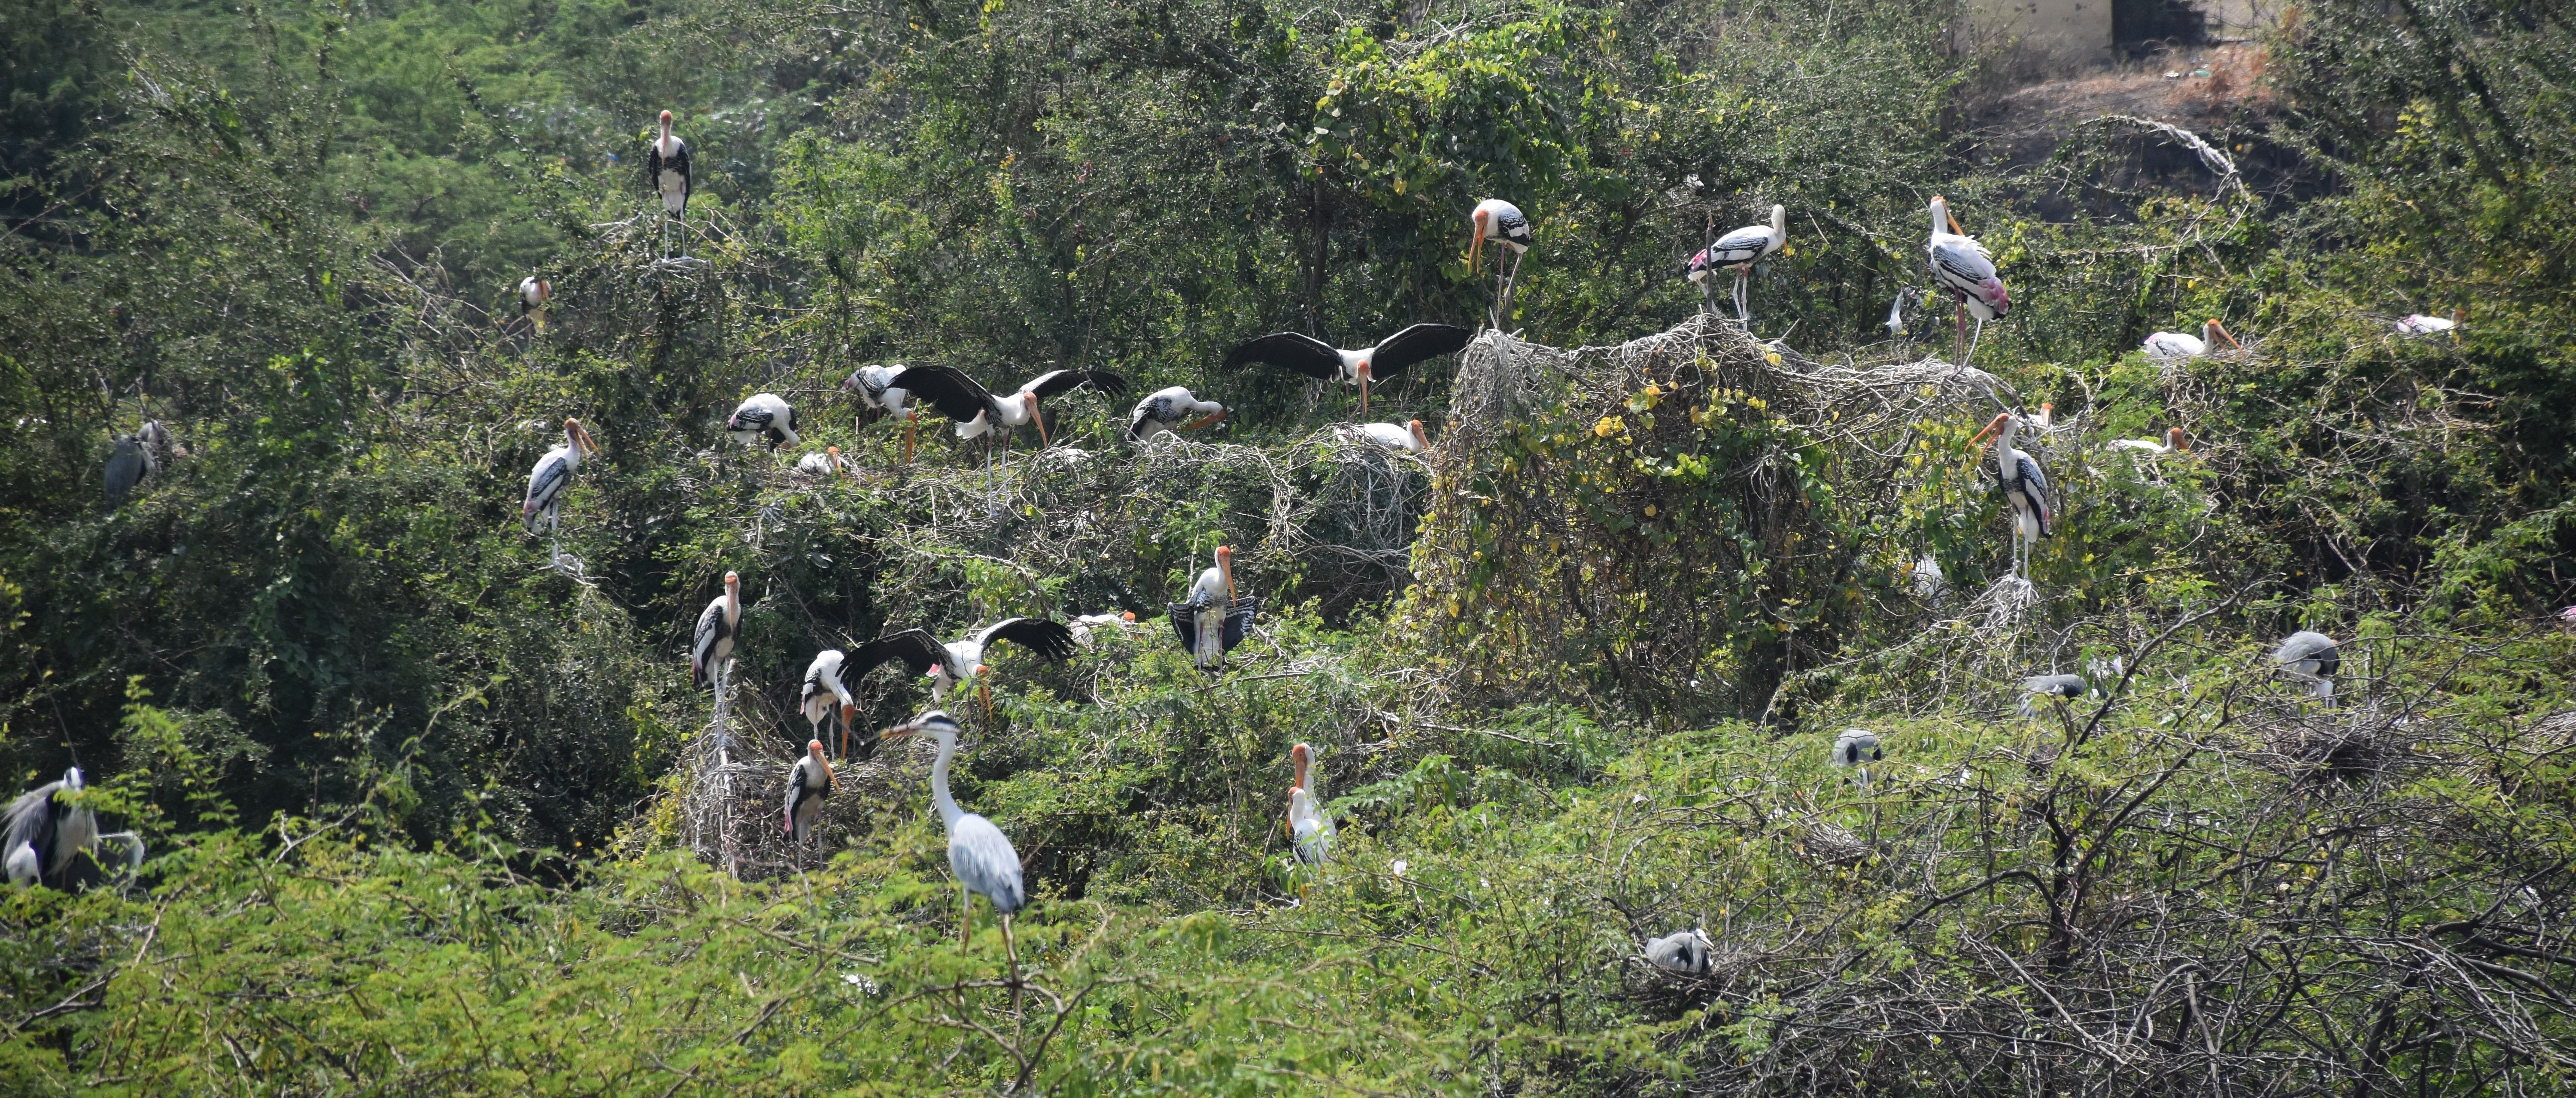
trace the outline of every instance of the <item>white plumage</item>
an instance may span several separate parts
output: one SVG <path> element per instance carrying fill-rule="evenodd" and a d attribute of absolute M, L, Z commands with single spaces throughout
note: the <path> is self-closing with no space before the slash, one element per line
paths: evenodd
<path fill-rule="evenodd" d="M 732 438 L 746 446 L 765 440 L 773 451 L 780 445 L 797 445 L 802 441 L 795 428 L 795 412 L 783 398 L 773 393 L 759 392 L 744 400 L 726 422 L 725 429 Z"/>
<path fill-rule="evenodd" d="M 1406 425 L 1378 422 L 1346 426 L 1340 430 L 1344 437 L 1369 444 L 1391 452 L 1404 453 L 1425 453 L 1430 450 L 1430 444 L 1419 420 L 1410 420 Z"/>
<path fill-rule="evenodd" d="M 1309 865 L 1320 865 L 1329 860 L 1336 829 L 1329 815 L 1322 810 L 1320 798 L 1312 773 L 1313 751 L 1307 743 L 1297 743 L 1290 752 L 1296 778 L 1290 792 L 1286 818 L 1288 833 L 1299 860 Z"/>
<path fill-rule="evenodd" d="M 1216 402 L 1200 400 L 1186 387 L 1172 386 L 1147 395 L 1132 408 L 1126 434 L 1131 442 L 1148 441 L 1160 435 L 1202 428 L 1220 422 L 1227 413 L 1226 407 Z"/>

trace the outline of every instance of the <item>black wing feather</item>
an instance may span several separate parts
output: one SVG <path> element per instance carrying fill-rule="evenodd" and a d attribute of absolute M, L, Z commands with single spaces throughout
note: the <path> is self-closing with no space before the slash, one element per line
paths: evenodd
<path fill-rule="evenodd" d="M 2018 468 L 2020 483 L 2038 518 L 2043 536 L 2053 536 L 2053 513 L 2049 500 L 2049 486 L 2044 472 L 2034 459 L 2025 453 L 2021 455 Z"/>
<path fill-rule="evenodd" d="M 937 639 L 924 630 L 916 628 L 884 636 L 848 652 L 841 671 L 845 685 L 888 660 L 900 660 L 916 674 L 924 674 L 947 662 L 947 649 Z"/>
<path fill-rule="evenodd" d="M 1253 362 L 1280 367 L 1321 379 L 1336 379 L 1341 375 L 1342 359 L 1339 350 L 1303 333 L 1281 332 L 1256 338 L 1236 347 L 1227 356 L 1224 363 L 1229 369 Z"/>
<path fill-rule="evenodd" d="M 986 648 L 999 641 L 1010 641 L 1029 648 L 1051 659 L 1062 661 L 1071 659 L 1077 647 L 1068 626 L 1046 618 L 1016 617 L 999 622 L 983 631 L 977 639 Z"/>
<path fill-rule="evenodd" d="M 889 381 L 889 388 L 900 388 L 934 406 L 942 414 L 960 423 L 968 422 L 991 409 L 993 402 L 988 390 L 957 368 L 941 365 L 910 366 Z"/>
<path fill-rule="evenodd" d="M 1033 392 L 1043 399 L 1087 385 L 1112 397 L 1122 396 L 1128 387 L 1126 379 L 1121 375 L 1107 371 L 1056 370 L 1040 376 L 1022 387 L 1021 392 Z"/>
<path fill-rule="evenodd" d="M 1473 338 L 1473 333 L 1462 327 L 1436 323 L 1419 323 L 1408 327 L 1380 342 L 1371 354 L 1369 364 L 1373 377 L 1381 381 L 1391 380 L 1411 365 L 1459 351 Z"/>
<path fill-rule="evenodd" d="M 1196 602 L 1179 602 L 1170 604 L 1169 615 L 1184 652 L 1197 653 L 1195 615 L 1197 607 Z"/>
<path fill-rule="evenodd" d="M 1229 652 L 1243 641 L 1254 621 L 1257 609 L 1257 599 L 1249 597 L 1235 599 L 1230 608 L 1224 623 L 1221 644 L 1222 649 Z"/>

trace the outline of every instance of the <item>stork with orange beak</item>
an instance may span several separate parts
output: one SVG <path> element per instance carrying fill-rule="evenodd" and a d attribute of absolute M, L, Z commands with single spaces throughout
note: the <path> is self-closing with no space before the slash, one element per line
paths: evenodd
<path fill-rule="evenodd" d="M 2136 450 L 2158 457 L 2170 456 L 2177 453 L 2188 453 L 2191 449 L 2188 437 L 2180 427 L 2172 427 L 2167 430 L 2163 444 L 2147 439 L 2121 439 L 2110 443 L 2115 448 Z"/>
<path fill-rule="evenodd" d="M 1299 860 L 1310 865 L 1323 865 L 1328 859 L 1336 830 L 1330 816 L 1321 810 L 1319 796 L 1310 779 L 1313 752 L 1309 745 L 1301 742 L 1294 745 L 1290 753 L 1295 772 L 1286 815 L 1286 827 Z"/>
<path fill-rule="evenodd" d="M 1255 363 L 1287 369 L 1319 379 L 1354 383 L 1359 387 L 1361 416 L 1368 415 L 1369 390 L 1373 380 L 1394 378 L 1414 364 L 1460 351 L 1473 336 L 1464 328 L 1438 323 L 1417 323 L 1383 339 L 1374 346 L 1356 350 L 1338 349 L 1304 333 L 1280 332 L 1250 340 L 1232 349 L 1224 360 L 1225 367 L 1233 368 Z"/>
<path fill-rule="evenodd" d="M 991 670 L 984 662 L 987 649 L 1004 641 L 1019 644 L 1060 663 L 1071 659 L 1079 646 L 1071 629 L 1063 623 L 1044 618 L 1012 616 L 954 643 L 942 643 L 926 630 L 915 628 L 883 636 L 853 651 L 842 671 L 853 679 L 892 659 L 931 679 L 934 703 L 944 700 L 953 690 L 973 685 L 986 713 L 990 712 L 990 690 L 980 682 Z"/>
<path fill-rule="evenodd" d="M 1254 620 L 1258 600 L 1237 596 L 1232 576 L 1232 548 L 1220 545 L 1215 550 L 1215 565 L 1200 573 L 1185 600 L 1170 605 L 1170 616 L 1180 641 L 1200 669 L 1213 676 L 1223 670 L 1225 654 L 1243 640 Z"/>
<path fill-rule="evenodd" d="M 720 684 L 735 645 L 741 617 L 740 580 L 738 573 L 729 571 L 724 575 L 724 593 L 710 602 L 698 618 L 694 632 L 691 659 L 692 683 L 698 690 Z"/>
<path fill-rule="evenodd" d="M 673 115 L 667 109 L 659 114 L 659 136 L 651 145 L 646 159 L 645 170 L 648 187 L 656 191 L 666 212 L 663 247 L 666 257 L 669 249 L 669 225 L 672 220 L 680 221 L 683 236 L 682 252 L 685 256 L 685 208 L 692 189 L 692 179 L 690 153 L 685 143 L 672 133 Z"/>
<path fill-rule="evenodd" d="M 543 515 L 549 529 L 550 538 L 555 538 L 554 555 L 558 560 L 561 556 L 558 536 L 560 510 L 564 494 L 585 453 L 596 454 L 601 451 L 577 418 L 564 420 L 565 442 L 542 455 L 532 468 L 523 499 L 522 520 L 533 530 L 537 516 Z"/>
<path fill-rule="evenodd" d="M 785 829 L 792 842 L 803 844 L 811 838 L 819 820 L 822 803 L 837 787 L 837 775 L 823 754 L 823 745 L 821 739 L 810 739 L 808 753 L 791 766 L 785 802 Z M 852 719 L 855 711 L 845 708 L 844 721 Z"/>
<path fill-rule="evenodd" d="M 838 716 L 841 756 L 848 757 L 849 738 L 854 728 L 854 700 L 844 681 L 845 654 L 839 650 L 822 650 L 810 663 L 800 690 L 800 711 L 809 722 L 814 738 L 819 741 L 822 725 Z"/>
<path fill-rule="evenodd" d="M 2150 334 L 2142 343 L 2142 349 L 2151 357 L 2168 361 L 2202 357 L 2208 354 L 2218 339 L 2224 339 L 2228 346 L 2242 351 L 2242 346 L 2224 327 L 2218 319 L 2212 318 L 2205 321 L 2200 335 L 2196 337 L 2186 333 L 2161 331 Z"/>
<path fill-rule="evenodd" d="M 1512 291 L 1516 287 L 1517 271 L 1522 256 L 1535 241 L 1528 220 L 1514 204 L 1500 199 L 1485 199 L 1471 213 L 1472 236 L 1468 260 L 1472 272 L 1481 272 L 1481 254 L 1484 241 L 1490 237 L 1497 242 L 1497 300 L 1491 316 L 1493 327 L 1498 331 L 1503 330 Z M 1512 254 L 1509 276 L 1505 275 L 1500 259 L 1502 248 L 1509 248 Z"/>
<path fill-rule="evenodd" d="M 1968 448 L 1977 449 L 1989 436 L 1996 438 L 1996 458 L 2000 483 L 2013 511 L 2016 550 L 2014 575 L 2027 580 L 2027 554 L 2040 538 L 2051 536 L 2054 517 L 2046 475 L 2034 458 L 2013 445 L 2021 417 L 2011 412 L 2000 413 L 1969 441 Z"/>
<path fill-rule="evenodd" d="M 1959 302 L 1958 328 L 1961 345 L 1959 357 L 1963 364 L 1972 355 L 1975 343 L 1967 337 L 1966 321 L 1972 314 L 1978 322 L 1979 337 L 1986 322 L 2000 318 L 2008 312 L 2011 298 L 1986 247 L 1962 231 L 1943 197 L 1935 195 L 1928 204 L 1933 227 L 1925 248 L 1936 285 L 1951 292 Z"/>

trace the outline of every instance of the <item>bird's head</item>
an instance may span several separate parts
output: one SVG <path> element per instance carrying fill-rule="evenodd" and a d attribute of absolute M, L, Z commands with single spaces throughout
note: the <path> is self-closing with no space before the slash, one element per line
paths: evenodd
<path fill-rule="evenodd" d="M 2170 427 L 2167 432 L 2168 442 L 2179 452 L 2191 452 L 2191 445 L 2187 435 L 2180 427 Z"/>
<path fill-rule="evenodd" d="M 1308 775 L 1312 762 L 1312 748 L 1308 744 L 1301 742 L 1291 746 L 1290 755 L 1295 774 L 1292 789 L 1308 789 Z"/>
<path fill-rule="evenodd" d="M 1776 247 L 1785 241 L 1785 206 L 1781 204 L 1775 204 L 1772 208 L 1770 222 L 1773 235 L 1773 246 Z"/>
<path fill-rule="evenodd" d="M 1355 376 L 1361 380 L 1373 380 L 1373 367 L 1369 356 L 1363 354 L 1354 365 Z"/>
<path fill-rule="evenodd" d="M 848 468 L 837 446 L 827 446 L 826 451 L 827 458 L 832 472 L 841 479 L 848 480 Z"/>
<path fill-rule="evenodd" d="M 1472 270 L 1480 263 L 1482 245 L 1491 231 L 1492 223 L 1491 212 L 1487 204 L 1479 204 L 1471 214 L 1471 242 L 1468 257 L 1469 264 Z"/>
<path fill-rule="evenodd" d="M 908 722 L 881 730 L 879 734 L 882 741 L 891 743 L 918 734 L 927 734 L 944 744 L 953 743 L 960 732 L 960 726 L 943 710 L 931 710 Z"/>
<path fill-rule="evenodd" d="M 972 674 L 979 678 L 989 674 L 989 669 L 988 665 L 978 662 L 972 669 Z"/>
<path fill-rule="evenodd" d="M 1226 595 L 1230 603 L 1236 598 L 1232 569 L 1233 552 L 1229 546 L 1220 545 L 1215 550 L 1215 561 L 1226 590 Z"/>
<path fill-rule="evenodd" d="M 1135 623 L 1137 619 L 1136 614 L 1132 611 L 1122 611 L 1121 616 L 1121 620 L 1126 623 L 1131 624 Z"/>
<path fill-rule="evenodd" d="M 77 792 L 86 789 L 85 778 L 80 768 L 76 766 L 66 769 L 63 779 L 63 786 L 66 791 Z"/>
<path fill-rule="evenodd" d="M 668 110 L 664 110 L 659 113 L 659 124 L 661 136 L 666 139 L 671 135 L 673 123 L 673 113 Z"/>
<path fill-rule="evenodd" d="M 576 419 L 569 418 L 564 422 L 568 441 L 587 454 L 595 455 L 600 453 L 600 449 L 590 435 L 586 428 Z"/>
<path fill-rule="evenodd" d="M 2001 412 L 1994 416 L 1987 425 L 1968 441 L 1966 448 L 1973 450 L 1981 447 L 1988 438 L 1994 437 L 2007 430 L 2011 425 L 2013 417 L 2011 412 Z"/>
<path fill-rule="evenodd" d="M 1934 220 L 1936 232 L 1946 225 L 1948 232 L 1957 235 L 1966 235 L 1950 212 L 1945 198 L 1936 194 L 1930 201 L 1929 208 Z"/>
<path fill-rule="evenodd" d="M 808 746 L 808 757 L 821 762 L 823 756 L 823 742 L 818 739 L 810 739 Z"/>
<path fill-rule="evenodd" d="M 2212 335 L 2227 342 L 2230 347 L 2242 350 L 2242 345 L 2224 326 L 2217 318 L 2211 318 L 2205 322 L 2205 331 L 2204 342 Z"/>
<path fill-rule="evenodd" d="M 2052 425 L 2054 421 L 2053 403 L 2043 402 L 2040 408 L 2040 414 L 2037 421 L 2043 427 Z"/>
<path fill-rule="evenodd" d="M 723 582 L 728 598 L 739 600 L 740 578 L 737 571 L 729 571 L 724 575 Z"/>
<path fill-rule="evenodd" d="M 1420 419 L 1408 420 L 1407 428 L 1418 450 L 1426 452 L 1431 448 Z"/>

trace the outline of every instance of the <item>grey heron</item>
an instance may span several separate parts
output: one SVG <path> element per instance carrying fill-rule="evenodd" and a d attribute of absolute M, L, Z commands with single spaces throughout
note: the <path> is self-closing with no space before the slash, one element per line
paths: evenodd
<path fill-rule="evenodd" d="M 121 507 L 134 489 L 157 472 L 158 463 L 151 451 L 137 435 L 113 435 L 111 452 L 103 471 L 105 495 L 111 509 Z"/>
<path fill-rule="evenodd" d="M 1286 818 L 1286 827 L 1298 859 L 1307 865 L 1321 865 L 1328 861 L 1336 830 L 1330 815 L 1322 810 L 1320 797 L 1312 773 L 1313 749 L 1302 741 L 1291 748 L 1290 754 L 1295 774 L 1294 783 L 1290 789 Z"/>
<path fill-rule="evenodd" d="M 1968 443 L 1971 450 L 1979 447 L 1990 435 L 1996 439 L 1996 461 L 2000 484 L 2012 509 L 2015 535 L 2015 575 L 2027 580 L 2028 555 L 2038 540 L 2053 534 L 2053 509 L 2047 475 L 2032 455 L 2013 446 L 2021 418 L 2010 411 L 1999 414 Z"/>
<path fill-rule="evenodd" d="M 1833 746 L 1830 764 L 1838 768 L 1854 768 L 1858 770 L 1861 784 L 1865 787 L 1869 784 L 1869 772 L 1867 764 L 1883 760 L 1883 751 L 1880 739 L 1876 734 L 1865 729 L 1851 728 L 1841 732 Z"/>
<path fill-rule="evenodd" d="M 2321 701 L 2332 701 L 2334 689 L 2333 678 L 2340 669 L 2339 643 L 2321 633 L 2302 630 L 2286 638 L 2272 653 L 2273 660 L 2287 677 L 2310 686 L 2311 696 Z"/>
<path fill-rule="evenodd" d="M 1172 386 L 1148 394 L 1131 409 L 1126 435 L 1131 442 L 1144 442 L 1161 435 L 1211 426 L 1223 420 L 1228 410 L 1220 403 L 1199 399 L 1186 387 Z"/>
<path fill-rule="evenodd" d="M 1740 323 L 1749 325 L 1747 290 L 1751 269 L 1758 260 L 1781 249 L 1785 243 L 1785 206 L 1773 204 L 1768 225 L 1748 225 L 1729 232 L 1694 255 L 1685 265 L 1685 274 L 1700 290 L 1710 312 L 1715 312 L 1707 280 L 1718 270 L 1731 269 L 1733 273 L 1733 298 Z"/>
<path fill-rule="evenodd" d="M 139 866 L 145 857 L 145 843 L 132 832 L 100 834 L 94 810 L 76 802 L 87 785 L 79 767 L 70 767 L 61 778 L 15 798 L 0 815 L 0 865 L 13 885 L 25 886 L 40 883 L 64 889 L 73 885 L 77 854 L 94 851 L 101 841 L 117 841 L 126 848 L 128 869 Z"/>
<path fill-rule="evenodd" d="M 1521 259 L 1535 241 L 1529 220 L 1516 205 L 1501 199 L 1490 198 L 1480 202 L 1471 212 L 1471 242 L 1467 258 L 1471 272 L 1480 274 L 1483 244 L 1490 236 L 1497 244 L 1496 301 L 1491 317 L 1494 330 L 1502 331 L 1509 316 L 1509 304 Z M 1512 261 L 1507 278 L 1499 256 L 1506 247 L 1512 252 Z"/>
<path fill-rule="evenodd" d="M 759 392 L 745 399 L 728 419 L 724 429 L 736 441 L 745 445 L 753 445 L 765 439 L 773 453 L 779 445 L 796 445 L 802 441 L 795 429 L 796 416 L 793 409 L 784 399 L 773 393 Z"/>
<path fill-rule="evenodd" d="M 2089 689 L 2087 681 L 2078 674 L 2049 674 L 2029 677 L 2023 680 L 2022 687 L 2024 695 L 2019 711 L 2025 718 L 2036 719 L 2038 699 L 2045 697 L 2062 712 L 2067 701 L 2084 697 Z"/>
<path fill-rule="evenodd" d="M 962 811 L 950 793 L 948 779 L 960 729 L 945 711 L 933 710 L 907 723 L 882 731 L 879 738 L 887 743 L 927 732 L 938 745 L 930 776 L 933 804 L 948 834 L 948 855 L 952 872 L 965 893 L 960 946 L 972 943 L 972 896 L 985 896 L 999 917 L 1016 981 L 1016 953 L 1011 928 L 1012 916 L 1027 903 L 1020 859 L 1008 838 L 986 817 Z"/>
<path fill-rule="evenodd" d="M 693 635 L 691 658 L 692 685 L 699 689 L 718 686 L 734 649 L 741 618 L 740 581 L 738 573 L 728 570 L 723 579 L 724 592 L 709 603 L 698 617 Z"/>
<path fill-rule="evenodd" d="M 1936 195 L 1928 204 L 1933 227 L 1925 248 L 1935 284 L 1955 295 L 1959 304 L 1959 338 L 1966 342 L 1966 319 L 1972 315 L 1977 319 L 1979 337 L 1986 322 L 2003 317 L 2009 310 L 2010 296 L 1986 247 L 1961 231 L 1944 198 Z M 1965 363 L 1973 352 L 1975 342 L 1967 341 L 1959 354 L 1960 363 Z"/>
<path fill-rule="evenodd" d="M 1649 940 L 1642 950 L 1648 963 L 1660 970 L 1690 976 L 1703 976 L 1711 973 L 1713 945 L 1702 929 L 1692 929 Z"/>
<path fill-rule="evenodd" d="M 1215 550 L 1215 565 L 1199 573 L 1185 600 L 1170 605 L 1170 617 L 1181 643 L 1200 669 L 1214 676 L 1223 669 L 1225 654 L 1242 641 L 1256 618 L 1257 600 L 1249 597 L 1238 597 L 1232 575 L 1232 548 L 1220 545 Z"/>
<path fill-rule="evenodd" d="M 1359 388 L 1361 416 L 1367 415 L 1371 383 L 1395 378 L 1415 364 L 1459 351 L 1472 339 L 1473 333 L 1459 326 L 1417 322 L 1366 348 L 1342 349 L 1300 332 L 1279 332 L 1249 340 L 1230 350 L 1222 363 L 1229 369 L 1255 364 L 1273 366 L 1323 380 L 1355 384 Z"/>
<path fill-rule="evenodd" d="M 791 766 L 785 800 L 785 832 L 794 843 L 803 844 L 812 837 L 821 812 L 822 803 L 837 786 L 837 775 L 824 756 L 822 740 L 813 738 L 808 744 L 808 752 Z"/>
<path fill-rule="evenodd" d="M 659 114 L 659 135 L 651 144 L 645 164 L 647 186 L 658 193 L 665 211 L 663 251 L 667 254 L 670 221 L 679 221 L 682 232 L 681 254 L 686 252 L 685 209 L 692 190 L 691 156 L 686 144 L 672 133 L 673 114 L 666 109 Z"/>

